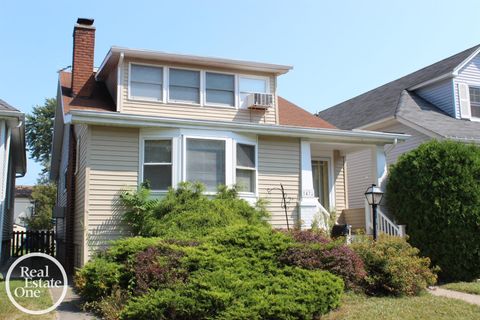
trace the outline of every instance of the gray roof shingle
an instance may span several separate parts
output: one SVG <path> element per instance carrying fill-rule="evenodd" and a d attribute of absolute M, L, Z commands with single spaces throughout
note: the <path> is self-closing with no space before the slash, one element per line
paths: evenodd
<path fill-rule="evenodd" d="M 0 111 L 5 111 L 20 112 L 19 110 L 13 107 L 6 102 L 4 100 L 0 99 Z"/>
<path fill-rule="evenodd" d="M 419 70 L 348 100 L 322 111 L 318 113 L 318 116 L 341 129 L 352 129 L 364 126 L 370 123 L 394 116 L 402 93 L 404 90 L 453 71 L 459 65 L 478 49 L 480 45 L 473 47 Z"/>

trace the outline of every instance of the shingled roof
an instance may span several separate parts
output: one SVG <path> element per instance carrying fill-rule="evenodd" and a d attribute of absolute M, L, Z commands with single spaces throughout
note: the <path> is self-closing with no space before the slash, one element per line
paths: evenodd
<path fill-rule="evenodd" d="M 0 101 L 0 111 L 5 111 L 20 112 L 19 110 L 13 107 L 9 104 L 3 100 L 1 98 Z"/>
<path fill-rule="evenodd" d="M 296 126 L 301 127 L 320 128 L 324 128 L 333 129 L 336 127 L 321 118 L 315 116 L 307 111 L 287 100 L 279 96 L 278 97 L 279 124 L 281 125 Z"/>
<path fill-rule="evenodd" d="M 403 91 L 425 82 L 449 73 L 453 72 L 455 68 L 472 55 L 480 46 L 480 44 L 431 65 L 405 76 L 369 91 L 351 99 L 319 112 L 317 115 L 341 129 L 354 129 L 386 118 L 395 116 L 400 99 Z"/>

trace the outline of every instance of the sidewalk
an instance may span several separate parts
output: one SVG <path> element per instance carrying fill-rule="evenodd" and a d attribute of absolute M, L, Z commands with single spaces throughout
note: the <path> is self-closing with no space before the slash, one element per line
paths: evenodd
<path fill-rule="evenodd" d="M 462 300 L 466 302 L 480 306 L 480 295 L 477 295 L 460 292 L 436 287 L 432 287 L 434 288 L 429 288 L 428 291 L 429 292 L 433 295 Z"/>
<path fill-rule="evenodd" d="M 66 296 L 62 303 L 58 307 L 56 310 L 56 320 L 85 320 L 98 319 L 91 314 L 83 311 L 82 310 L 80 305 L 81 301 L 79 296 L 73 292 L 72 288 L 69 284 Z M 51 288 L 50 291 L 52 296 L 52 300 L 54 301 L 58 300 L 62 292 L 63 287 L 59 288 Z"/>

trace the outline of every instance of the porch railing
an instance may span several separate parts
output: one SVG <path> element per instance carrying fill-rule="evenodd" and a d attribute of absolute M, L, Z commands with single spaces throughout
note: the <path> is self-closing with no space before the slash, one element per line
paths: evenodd
<path fill-rule="evenodd" d="M 405 226 L 403 225 L 398 225 L 396 224 L 384 214 L 382 212 L 378 212 L 378 221 L 377 228 L 379 232 L 387 234 L 392 236 L 405 237 Z"/>

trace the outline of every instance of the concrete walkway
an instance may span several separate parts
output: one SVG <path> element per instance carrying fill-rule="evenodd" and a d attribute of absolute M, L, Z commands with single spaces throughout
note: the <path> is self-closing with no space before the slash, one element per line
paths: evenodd
<path fill-rule="evenodd" d="M 57 307 L 56 312 L 56 320 L 87 320 L 98 319 L 91 314 L 86 312 L 81 309 L 81 299 L 78 295 L 74 293 L 72 288 L 69 284 L 66 296 L 62 303 Z M 52 300 L 56 301 L 60 298 L 63 288 L 51 288 L 50 291 L 52 296 Z"/>
<path fill-rule="evenodd" d="M 460 292 L 436 287 L 432 287 L 427 290 L 433 295 L 462 300 L 466 302 L 480 306 L 480 295 L 477 295 Z"/>

